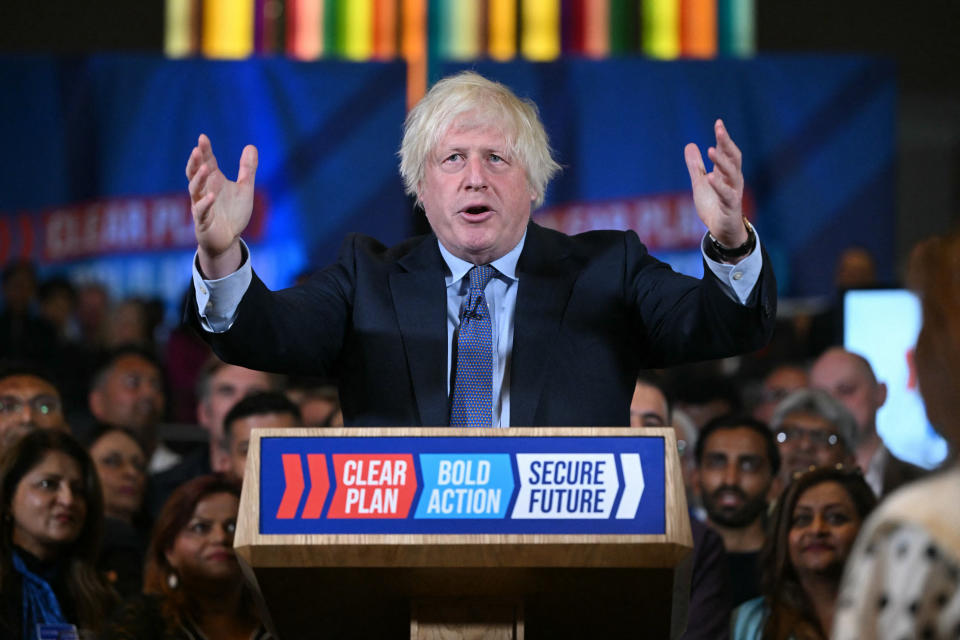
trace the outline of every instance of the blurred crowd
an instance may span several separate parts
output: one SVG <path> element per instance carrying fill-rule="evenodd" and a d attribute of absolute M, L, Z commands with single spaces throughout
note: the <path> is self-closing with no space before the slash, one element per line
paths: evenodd
<path fill-rule="evenodd" d="M 162 302 L 136 299 L 114 300 L 104 286 L 56 277 L 39 282 L 34 265 L 20 261 L 3 267 L 0 339 L 0 638 L 28 638 L 37 625 L 74 624 L 92 638 L 268 638 L 232 549 L 251 429 L 343 426 L 335 380 L 287 377 L 223 363 L 190 328 L 164 326 Z M 780 318 L 772 343 L 760 353 L 640 375 L 631 408 L 631 427 L 674 426 L 694 533 L 689 616 L 685 638 L 960 638 L 960 514 L 956 507 L 960 489 L 952 458 L 934 473 L 898 459 L 878 435 L 876 418 L 887 392 L 866 359 L 841 347 L 839 291 L 877 285 L 872 257 L 853 247 L 842 255 L 836 271 L 837 297 L 821 308 Z M 915 354 L 916 374 L 932 421 L 952 446 L 960 435 L 960 379 L 960 237 L 954 235 L 928 242 L 916 249 L 910 274 L 923 303 L 924 326 Z"/>

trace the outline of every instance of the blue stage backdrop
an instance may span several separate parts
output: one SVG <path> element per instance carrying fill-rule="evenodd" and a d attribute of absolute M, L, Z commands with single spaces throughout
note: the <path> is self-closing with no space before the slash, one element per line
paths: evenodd
<path fill-rule="evenodd" d="M 46 273 L 68 270 L 78 280 L 105 280 L 115 295 L 160 295 L 174 308 L 186 287 L 194 244 L 184 173 L 185 160 L 200 131 L 209 134 L 223 169 L 233 178 L 243 145 L 253 143 L 261 150 L 255 213 L 246 237 L 254 249 L 254 266 L 271 287 L 287 286 L 301 270 L 332 261 L 346 231 L 366 232 L 389 244 L 409 234 L 412 220 L 396 167 L 405 103 L 405 67 L 400 63 L 301 63 L 267 57 L 240 62 L 172 61 L 152 57 L 98 56 L 85 58 L 0 58 L 0 71 L 7 99 L 0 103 L 0 134 L 4 143 L 0 188 L 0 263 L 21 255 L 35 259 Z M 820 295 L 830 292 L 834 257 L 848 244 L 870 248 L 879 260 L 881 277 L 891 278 L 894 243 L 895 82 L 893 65 L 868 57 L 804 57 L 662 62 L 633 59 L 470 65 L 536 101 L 564 171 L 549 189 L 546 205 L 535 217 L 543 223 L 571 232 L 592 228 L 634 228 L 655 254 L 696 275 L 701 269 L 697 244 L 704 230 L 693 212 L 682 149 L 686 142 L 712 145 L 712 123 L 721 116 L 744 154 L 748 210 L 774 260 L 783 294 Z M 438 67 L 437 76 L 463 67 Z"/>
<path fill-rule="evenodd" d="M 223 171 L 234 179 L 243 145 L 252 143 L 260 149 L 255 212 L 246 236 L 253 250 L 253 265 L 270 287 L 288 286 L 300 271 L 333 260 L 347 231 L 361 231 L 391 244 L 411 234 L 409 208 L 396 167 L 406 100 L 406 70 L 403 64 L 300 63 L 281 59 L 259 59 L 242 62 L 172 61 L 154 57 L 100 56 L 84 58 L 2 58 L 0 65 L 6 99 L 0 102 L 0 135 L 5 147 L 0 184 L 0 263 L 22 256 L 37 260 L 45 273 L 68 271 L 78 280 L 104 280 L 116 296 L 139 294 L 165 298 L 173 315 L 189 281 L 190 259 L 195 248 L 184 170 L 188 154 L 202 131 L 209 135 Z"/>

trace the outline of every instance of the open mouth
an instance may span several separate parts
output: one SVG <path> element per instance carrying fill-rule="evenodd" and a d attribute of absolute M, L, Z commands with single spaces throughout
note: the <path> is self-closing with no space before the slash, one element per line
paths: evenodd
<path fill-rule="evenodd" d="M 491 211 L 490 207 L 485 205 L 475 205 L 464 208 L 461 212 L 463 214 L 468 218 L 474 218 L 483 217 Z"/>

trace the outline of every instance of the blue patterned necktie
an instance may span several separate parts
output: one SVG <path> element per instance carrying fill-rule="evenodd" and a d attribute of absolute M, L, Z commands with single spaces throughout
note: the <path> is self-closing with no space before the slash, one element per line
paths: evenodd
<path fill-rule="evenodd" d="M 492 409 L 493 385 L 492 380 L 492 324 L 484 293 L 484 289 L 494 272 L 494 268 L 488 265 L 473 266 L 469 272 L 469 293 L 461 314 L 461 322 L 457 332 L 456 346 L 457 350 L 455 379 L 450 418 L 450 427 L 489 427 L 493 426 Z"/>

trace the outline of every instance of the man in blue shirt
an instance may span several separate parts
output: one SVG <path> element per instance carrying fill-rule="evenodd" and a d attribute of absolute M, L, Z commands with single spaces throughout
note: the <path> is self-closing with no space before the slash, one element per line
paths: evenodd
<path fill-rule="evenodd" d="M 434 233 L 387 248 L 368 237 L 349 235 L 338 261 L 295 289 L 270 293 L 255 275 L 240 236 L 251 217 L 257 150 L 245 147 L 236 183 L 220 172 L 209 140 L 202 134 L 186 165 L 198 244 L 194 267 L 196 302 L 191 317 L 223 359 L 257 369 L 328 376 L 339 379 L 345 425 L 448 425 L 468 342 L 459 342 L 472 317 L 484 322 L 483 395 L 490 394 L 484 425 L 629 425 L 629 405 L 638 369 L 730 355 L 764 346 L 772 330 L 776 295 L 775 281 L 753 229 L 742 214 L 743 181 L 740 152 L 719 119 L 715 125 L 717 144 L 707 152 L 715 167 L 709 174 L 695 144 L 684 149 L 698 214 L 710 231 L 703 243 L 707 274 L 702 281 L 682 276 L 650 256 L 633 232 L 594 232 L 569 237 L 532 224 L 530 211 L 542 202 L 548 181 L 558 169 L 534 105 L 517 98 L 509 89 L 468 71 L 438 82 L 407 116 L 399 168 L 407 190 L 422 206 Z M 475 266 L 491 274 L 480 288 L 479 306 L 469 284 Z"/>

